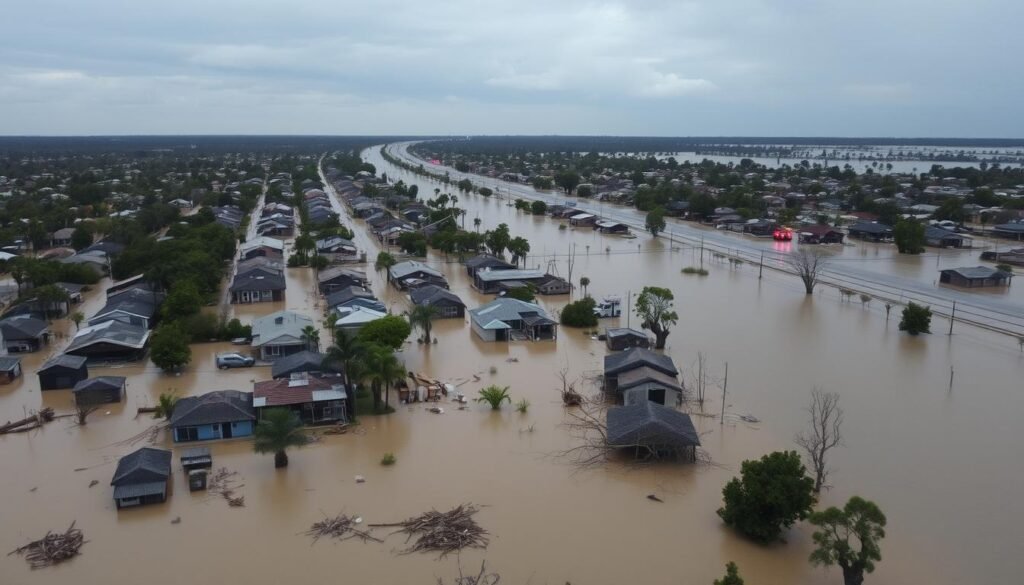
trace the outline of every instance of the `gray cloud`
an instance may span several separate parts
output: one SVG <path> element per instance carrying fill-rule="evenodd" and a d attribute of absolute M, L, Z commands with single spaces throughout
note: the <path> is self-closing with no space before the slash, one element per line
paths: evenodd
<path fill-rule="evenodd" d="M 158 6 L 107 0 L 82 2 L 44 0 L 7 7 L 10 27 L 0 41 L 0 132 L 7 134 L 139 133 L 405 133 L 438 134 L 506 133 L 995 136 L 1024 136 L 1024 123 L 1015 106 L 1024 84 L 1015 73 L 1023 42 L 1015 29 L 1024 9 L 1016 0 L 950 0 L 941 6 L 916 0 L 827 3 L 804 0 L 665 1 L 612 2 L 524 0 L 499 4 L 465 0 L 429 3 L 392 0 L 370 3 L 305 0 L 292 2 L 183 0 Z"/>

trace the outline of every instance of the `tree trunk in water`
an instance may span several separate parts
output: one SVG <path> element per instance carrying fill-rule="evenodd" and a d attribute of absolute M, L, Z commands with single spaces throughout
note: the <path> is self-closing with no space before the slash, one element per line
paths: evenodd
<path fill-rule="evenodd" d="M 863 570 L 853 567 L 843 567 L 844 585 L 862 585 L 864 579 Z"/>
<path fill-rule="evenodd" d="M 384 388 L 384 396 L 385 410 L 388 410 L 390 408 L 389 406 L 390 384 L 386 384 Z"/>
<path fill-rule="evenodd" d="M 802 277 L 805 287 L 805 291 L 807 295 L 813 294 L 813 290 L 815 285 L 815 281 L 808 277 Z"/>
<path fill-rule="evenodd" d="M 654 331 L 656 338 L 656 344 L 655 349 L 664 349 L 668 335 L 669 335 L 669 331 L 665 330 Z"/>
<path fill-rule="evenodd" d="M 375 413 L 379 413 L 381 409 L 381 390 L 378 384 L 374 383 L 372 386 L 373 400 Z"/>
<path fill-rule="evenodd" d="M 275 462 L 275 468 L 280 468 L 287 467 L 288 463 L 288 457 L 286 452 L 284 450 L 275 452 L 274 460 Z"/>

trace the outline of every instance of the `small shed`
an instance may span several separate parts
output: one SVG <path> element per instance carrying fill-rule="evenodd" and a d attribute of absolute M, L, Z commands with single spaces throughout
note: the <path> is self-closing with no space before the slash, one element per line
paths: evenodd
<path fill-rule="evenodd" d="M 21 360 L 19 357 L 3 356 L 0 359 L 0 385 L 4 385 L 9 384 L 22 375 Z"/>
<path fill-rule="evenodd" d="M 208 469 L 212 468 L 212 455 L 209 447 L 196 447 L 183 450 L 180 456 L 180 461 L 183 469 L 187 472 L 198 469 Z"/>
<path fill-rule="evenodd" d="M 984 266 L 977 266 L 973 267 L 964 267 L 940 270 L 940 282 L 967 288 L 1009 286 L 1013 273 Z"/>
<path fill-rule="evenodd" d="M 38 370 L 38 374 L 41 390 L 67 389 L 72 388 L 79 382 L 88 378 L 87 358 L 82 356 L 62 354 L 46 361 Z"/>
<path fill-rule="evenodd" d="M 167 497 L 169 478 L 171 474 L 172 451 L 148 447 L 144 447 L 127 455 L 119 460 L 111 485 L 115 487 L 113 496 L 118 509 L 148 504 L 165 502 Z"/>
<path fill-rule="evenodd" d="M 606 344 L 609 349 L 617 351 L 635 347 L 650 348 L 650 337 L 642 331 L 631 328 L 613 328 L 606 328 L 605 338 Z"/>
<path fill-rule="evenodd" d="M 118 376 L 101 376 L 94 378 L 89 378 L 76 383 L 73 388 L 73 393 L 76 405 L 93 405 L 120 402 L 123 398 L 127 378 Z"/>
<path fill-rule="evenodd" d="M 607 442 L 609 446 L 625 449 L 633 449 L 636 456 L 643 459 L 677 458 L 692 462 L 696 460 L 696 449 L 700 444 L 699 436 L 688 414 L 647 401 L 636 404 L 608 409 L 607 417 Z"/>

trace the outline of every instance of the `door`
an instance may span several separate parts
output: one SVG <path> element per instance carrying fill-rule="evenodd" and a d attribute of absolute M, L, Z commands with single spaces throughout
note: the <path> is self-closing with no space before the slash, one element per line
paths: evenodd
<path fill-rule="evenodd" d="M 233 437 L 232 431 L 232 427 L 231 423 L 227 422 L 228 423 L 221 423 L 221 430 L 222 438 L 227 439 Z"/>

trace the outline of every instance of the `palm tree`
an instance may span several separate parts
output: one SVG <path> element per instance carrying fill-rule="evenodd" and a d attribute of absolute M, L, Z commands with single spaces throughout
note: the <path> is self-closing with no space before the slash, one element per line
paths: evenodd
<path fill-rule="evenodd" d="M 77 311 L 70 316 L 71 321 L 76 325 L 76 331 L 80 329 L 81 322 L 85 319 L 85 315 L 81 312 Z"/>
<path fill-rule="evenodd" d="M 412 327 L 421 329 L 424 334 L 424 341 L 427 345 L 431 343 L 431 339 L 432 321 L 439 313 L 438 309 L 431 305 L 416 305 L 408 314 L 408 319 Z"/>
<path fill-rule="evenodd" d="M 173 393 L 161 393 L 159 396 L 157 405 L 154 412 L 154 418 L 163 418 L 168 420 L 172 417 L 175 406 L 178 399 Z"/>
<path fill-rule="evenodd" d="M 342 330 L 338 330 L 335 334 L 333 345 L 327 348 L 323 366 L 342 365 L 346 386 L 351 389 L 357 381 L 361 381 L 358 373 L 360 362 L 367 350 L 366 346 L 355 337 Z M 355 418 L 355 399 L 347 400 L 350 418 Z"/>
<path fill-rule="evenodd" d="M 580 284 L 581 288 L 583 288 L 584 297 L 588 296 L 587 295 L 587 288 L 591 282 L 589 278 L 585 276 L 583 276 L 580 280 Z"/>
<path fill-rule="evenodd" d="M 507 401 L 511 404 L 511 398 L 508 393 L 509 387 L 500 387 L 496 385 L 492 385 L 479 391 L 480 396 L 474 400 L 479 403 L 487 403 L 491 406 L 492 410 L 499 410 L 503 402 Z"/>
<path fill-rule="evenodd" d="M 390 409 L 389 403 L 390 387 L 394 384 L 404 379 L 406 375 L 406 370 L 403 364 L 393 352 L 389 352 L 377 365 L 381 370 L 381 379 L 384 385 L 385 409 L 386 411 Z"/>
<path fill-rule="evenodd" d="M 295 251 L 303 262 L 307 261 L 308 257 L 308 251 L 315 248 L 315 240 L 308 234 L 304 233 L 297 237 L 294 242 Z"/>
<path fill-rule="evenodd" d="M 307 344 L 307 349 L 314 352 L 319 351 L 319 331 L 311 325 L 307 325 L 302 330 L 301 334 L 302 338 Z"/>
<path fill-rule="evenodd" d="M 274 453 L 275 468 L 287 467 L 288 463 L 287 449 L 293 447 L 302 447 L 310 442 L 310 438 L 302 431 L 303 427 L 302 422 L 296 414 L 287 408 L 272 408 L 262 411 L 261 418 L 254 431 L 254 451 L 260 454 Z"/>
<path fill-rule="evenodd" d="M 481 224 L 482 224 L 482 220 L 478 217 L 477 217 L 473 219 L 473 224 L 476 229 L 476 232 L 479 233 Z"/>

